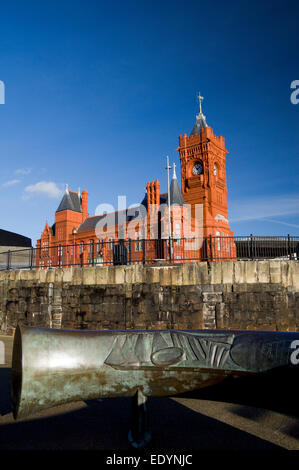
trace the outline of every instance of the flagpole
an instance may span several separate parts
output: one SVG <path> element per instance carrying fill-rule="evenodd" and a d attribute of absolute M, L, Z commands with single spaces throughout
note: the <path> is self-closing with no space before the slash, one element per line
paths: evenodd
<path fill-rule="evenodd" d="M 171 264 L 171 221 L 170 202 L 170 184 L 169 171 L 171 168 L 171 166 L 169 166 L 169 158 L 168 156 L 166 157 L 167 161 L 167 165 L 166 167 L 168 179 L 168 226 L 169 244 L 169 260 Z"/>

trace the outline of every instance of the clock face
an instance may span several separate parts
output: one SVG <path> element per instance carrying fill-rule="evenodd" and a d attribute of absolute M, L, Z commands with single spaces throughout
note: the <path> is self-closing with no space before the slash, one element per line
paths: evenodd
<path fill-rule="evenodd" d="M 198 175 L 202 173 L 203 169 L 202 164 L 198 162 L 193 166 L 192 172 L 194 175 Z"/>

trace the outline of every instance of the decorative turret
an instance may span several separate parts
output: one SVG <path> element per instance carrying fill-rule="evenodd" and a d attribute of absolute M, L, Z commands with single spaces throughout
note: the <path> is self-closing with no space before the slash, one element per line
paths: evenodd
<path fill-rule="evenodd" d="M 76 192 L 70 191 L 69 192 L 68 185 L 66 184 L 64 196 L 63 197 L 56 212 L 60 212 L 62 211 L 69 210 L 77 212 L 82 212 L 80 198 Z"/>
<path fill-rule="evenodd" d="M 185 205 L 185 202 L 180 189 L 176 174 L 176 165 L 177 164 L 173 163 L 173 174 L 170 186 L 170 204 L 173 205 L 173 204 L 181 206 Z"/>

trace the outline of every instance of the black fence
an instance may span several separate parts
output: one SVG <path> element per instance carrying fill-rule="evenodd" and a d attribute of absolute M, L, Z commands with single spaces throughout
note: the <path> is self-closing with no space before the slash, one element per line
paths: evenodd
<path fill-rule="evenodd" d="M 270 259 L 299 260 L 299 236 L 271 237 L 261 237 L 252 235 L 247 237 L 224 237 L 178 238 L 151 240 L 146 239 L 140 240 L 129 240 L 91 241 L 87 243 L 79 243 L 71 245 L 48 246 L 45 244 L 41 247 L 4 252 L 0 253 L 0 270 L 39 269 L 64 268 L 74 266 L 78 267 L 141 264 L 168 264 L 201 261 Z"/>

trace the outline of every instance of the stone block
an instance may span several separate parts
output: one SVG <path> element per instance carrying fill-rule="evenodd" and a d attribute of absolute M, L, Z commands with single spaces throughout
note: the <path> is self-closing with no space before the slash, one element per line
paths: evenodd
<path fill-rule="evenodd" d="M 182 285 L 186 286 L 190 285 L 194 285 L 198 284 L 198 279 L 196 267 L 196 263 L 185 263 L 181 265 L 182 273 Z"/>
<path fill-rule="evenodd" d="M 160 277 L 159 274 L 159 268 L 155 267 L 146 267 L 145 270 L 145 280 L 146 284 L 160 283 L 159 282 Z"/>
<path fill-rule="evenodd" d="M 172 266 L 171 269 L 171 285 L 176 286 L 182 285 L 183 283 L 183 273 L 181 267 L 182 266 Z"/>
<path fill-rule="evenodd" d="M 235 261 L 234 264 L 234 273 L 235 281 L 234 279 L 235 284 L 242 284 L 246 283 L 245 264 L 248 261 Z"/>
<path fill-rule="evenodd" d="M 203 302 L 212 303 L 222 302 L 222 293 L 218 292 L 211 293 L 211 292 L 204 293 L 206 292 L 204 292 L 202 293 L 203 297 Z"/>
<path fill-rule="evenodd" d="M 209 262 L 208 265 L 209 272 L 210 276 L 210 280 L 211 284 L 221 284 L 222 282 L 222 276 L 221 267 L 221 263 L 217 261 L 213 261 L 215 262 Z"/>
<path fill-rule="evenodd" d="M 86 286 L 91 285 L 95 285 L 96 283 L 96 276 L 95 272 L 96 268 L 92 267 L 85 267 L 87 268 L 82 268 L 82 285 Z"/>
<path fill-rule="evenodd" d="M 172 283 L 172 267 L 164 267 L 160 269 L 160 285 L 163 286 L 170 286 Z"/>
<path fill-rule="evenodd" d="M 215 306 L 209 306 L 206 304 L 204 304 L 203 307 L 203 316 L 204 328 L 207 329 L 215 329 L 216 327 L 216 319 Z"/>
<path fill-rule="evenodd" d="M 143 283 L 144 281 L 143 277 L 144 269 L 143 265 L 136 265 L 132 267 L 134 268 L 132 271 L 132 283 Z"/>
<path fill-rule="evenodd" d="M 63 268 L 62 271 L 62 279 L 64 283 L 71 283 L 73 280 L 73 267 L 69 267 L 71 268 Z"/>
<path fill-rule="evenodd" d="M 63 270 L 61 269 L 55 269 L 55 283 L 62 283 L 63 281 Z"/>
<path fill-rule="evenodd" d="M 124 284 L 125 280 L 125 270 L 124 266 L 119 266 L 115 267 L 115 283 L 118 284 Z"/>
<path fill-rule="evenodd" d="M 199 262 L 195 264 L 195 265 L 197 273 L 197 283 L 201 284 L 201 285 L 210 283 L 209 282 L 209 281 L 208 262 Z"/>
<path fill-rule="evenodd" d="M 283 287 L 287 287 L 292 284 L 291 273 L 290 269 L 289 268 L 289 261 L 281 261 L 281 282 L 283 286 Z"/>
<path fill-rule="evenodd" d="M 46 282 L 49 283 L 54 283 L 55 281 L 55 269 L 47 269 L 46 272 Z"/>
<path fill-rule="evenodd" d="M 107 284 L 108 274 L 109 267 L 99 266 L 98 265 L 95 269 L 95 284 L 98 285 L 105 285 Z"/>
<path fill-rule="evenodd" d="M 257 261 L 246 261 L 245 264 L 245 282 L 249 284 L 256 283 L 258 279 L 257 276 Z"/>
<path fill-rule="evenodd" d="M 292 285 L 295 289 L 295 290 L 299 291 L 299 261 L 290 261 L 289 263 L 291 278 L 292 276 Z"/>
<path fill-rule="evenodd" d="M 257 270 L 258 282 L 261 283 L 269 283 L 270 281 L 270 268 L 269 261 L 267 260 L 260 260 L 262 261 L 257 261 Z"/>
<path fill-rule="evenodd" d="M 46 283 L 47 281 L 47 271 L 49 270 L 44 269 L 39 271 L 39 282 L 42 283 Z"/>
<path fill-rule="evenodd" d="M 39 270 L 22 270 L 20 273 L 20 275 L 19 280 L 24 281 L 35 281 L 38 277 Z"/>
<path fill-rule="evenodd" d="M 271 260 L 269 261 L 270 277 L 270 282 L 273 283 L 280 283 L 281 281 L 281 261 L 277 260 Z"/>
<path fill-rule="evenodd" d="M 222 283 L 225 284 L 232 284 L 234 281 L 234 262 L 232 261 L 221 261 L 222 279 Z"/>
<path fill-rule="evenodd" d="M 128 285 L 133 283 L 134 265 L 128 265 L 130 266 L 125 266 L 125 283 Z"/>

